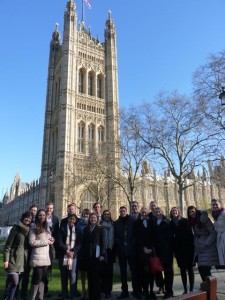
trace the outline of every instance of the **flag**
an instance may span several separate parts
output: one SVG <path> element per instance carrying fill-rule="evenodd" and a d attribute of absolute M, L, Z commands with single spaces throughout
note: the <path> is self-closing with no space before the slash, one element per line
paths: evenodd
<path fill-rule="evenodd" d="M 89 9 L 91 9 L 91 3 L 90 5 L 89 0 L 85 0 L 86 4 Z"/>

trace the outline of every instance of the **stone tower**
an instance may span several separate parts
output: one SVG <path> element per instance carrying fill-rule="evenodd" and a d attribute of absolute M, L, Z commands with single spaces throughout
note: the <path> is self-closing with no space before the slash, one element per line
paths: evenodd
<path fill-rule="evenodd" d="M 60 217 L 66 214 L 66 208 L 69 203 L 74 202 L 81 208 L 90 207 L 96 199 L 89 193 L 87 181 L 84 185 L 76 179 L 84 173 L 85 163 L 91 157 L 100 157 L 107 151 L 105 145 L 110 149 L 108 156 L 110 160 L 110 172 L 118 173 L 118 163 L 120 163 L 119 151 L 116 150 L 119 139 L 118 79 L 116 35 L 114 22 L 109 11 L 105 26 L 105 39 L 103 43 L 91 36 L 90 30 L 85 28 L 84 20 L 78 25 L 75 0 L 69 0 L 64 15 L 64 25 L 63 40 L 61 44 L 59 30 L 57 25 L 50 44 L 50 48 L 47 89 L 44 132 L 40 188 L 40 207 L 44 207 L 46 201 L 53 201 L 55 205 L 55 211 Z M 108 202 L 110 209 L 117 209 L 116 205 L 118 196 L 116 190 L 108 196 Z M 90 184 L 95 185 L 94 180 Z"/>

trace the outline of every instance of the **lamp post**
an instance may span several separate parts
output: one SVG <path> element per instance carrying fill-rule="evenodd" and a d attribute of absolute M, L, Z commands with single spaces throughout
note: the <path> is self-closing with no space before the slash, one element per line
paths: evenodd
<path fill-rule="evenodd" d="M 225 105 L 225 86 L 222 86 L 221 89 L 221 93 L 219 94 L 219 98 L 221 101 L 221 105 Z"/>
<path fill-rule="evenodd" d="M 169 202 L 168 187 L 168 183 L 166 180 L 164 183 L 165 201 L 166 199 L 166 212 L 168 218 L 169 216 L 170 211 Z"/>

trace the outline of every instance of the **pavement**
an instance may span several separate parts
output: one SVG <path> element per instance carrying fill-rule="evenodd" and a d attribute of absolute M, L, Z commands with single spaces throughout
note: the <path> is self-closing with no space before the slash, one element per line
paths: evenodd
<path fill-rule="evenodd" d="M 211 274 L 217 278 L 217 299 L 220 300 L 225 300 L 225 271 L 223 270 L 219 270 L 213 269 Z M 174 282 L 173 286 L 174 296 L 178 296 L 183 294 L 183 286 L 182 284 L 180 275 L 175 275 L 174 278 Z M 115 299 L 120 295 L 121 291 L 121 284 L 114 284 L 113 287 L 112 297 L 109 299 Z M 195 282 L 194 291 L 196 291 L 200 289 L 200 284 L 202 281 L 197 271 L 195 273 Z M 157 295 L 157 299 L 159 300 L 163 298 L 163 295 Z M 127 299 L 135 299 L 130 292 L 130 297 Z M 130 282 L 129 285 L 129 291 L 132 291 L 131 284 Z M 106 299 L 103 296 L 102 299 Z M 155 288 L 156 292 L 157 288 Z"/>
<path fill-rule="evenodd" d="M 225 300 L 225 271 L 223 270 L 219 270 L 213 269 L 211 274 L 217 278 L 217 300 Z M 182 284 L 180 275 L 175 275 L 174 278 L 174 282 L 173 286 L 174 296 L 177 296 L 182 295 L 183 291 L 183 286 Z M 112 294 L 110 299 L 112 300 L 117 299 L 117 296 L 119 296 L 121 292 L 121 283 L 117 283 L 113 285 L 113 289 Z M 196 291 L 200 289 L 200 283 L 202 282 L 197 270 L 195 272 L 195 282 L 194 291 Z M 131 284 L 131 282 L 128 283 L 129 288 L 129 292 L 130 296 L 126 299 L 135 299 L 131 294 L 132 289 Z M 157 295 L 157 299 L 159 300 L 163 299 L 163 294 L 159 295 Z M 59 298 L 53 296 L 49 299 L 54 300 L 59 300 Z M 106 299 L 105 298 L 103 294 L 102 296 L 102 300 Z M 156 292 L 157 288 L 155 288 Z M 81 298 L 77 298 L 75 299 L 79 299 Z"/>

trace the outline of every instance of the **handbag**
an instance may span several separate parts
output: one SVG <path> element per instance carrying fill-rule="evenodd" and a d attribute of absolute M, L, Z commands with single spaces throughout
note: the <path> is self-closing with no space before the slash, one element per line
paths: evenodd
<path fill-rule="evenodd" d="M 159 257 L 156 254 L 155 250 L 153 248 L 152 254 L 149 259 L 149 263 L 150 271 L 153 273 L 161 272 L 165 270 L 164 269 Z"/>

